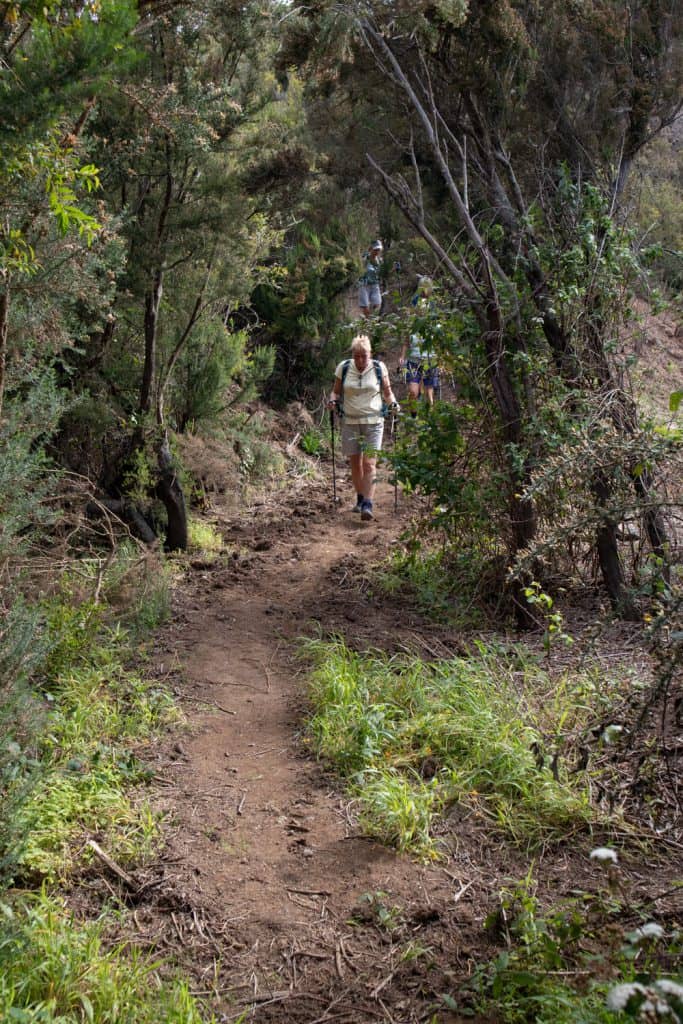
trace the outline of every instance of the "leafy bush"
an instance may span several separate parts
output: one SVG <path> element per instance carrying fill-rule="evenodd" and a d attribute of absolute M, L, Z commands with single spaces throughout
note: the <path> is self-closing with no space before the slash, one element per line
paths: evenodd
<path fill-rule="evenodd" d="M 25 847 L 27 833 L 20 820 L 21 813 L 40 777 L 39 764 L 36 758 L 36 749 L 44 718 L 44 711 L 32 692 L 30 681 L 37 667 L 46 656 L 46 645 L 40 634 L 40 615 L 17 597 L 10 608 L 5 610 L 0 627 L 0 885 L 8 881 L 13 873 Z"/>
<path fill-rule="evenodd" d="M 637 927 L 619 926 L 619 918 L 626 914 L 633 920 L 634 907 L 623 906 L 613 886 L 618 859 L 614 850 L 601 848 L 590 854 L 596 863 L 606 866 L 612 881 L 594 893 L 584 893 L 543 910 L 533 888 L 531 874 L 517 885 L 499 893 L 499 906 L 486 918 L 485 927 L 497 938 L 504 938 L 507 948 L 492 961 L 478 967 L 470 986 L 476 1011 L 507 1024 L 524 1024 L 531 1019 L 541 1024 L 615 1024 L 626 1016 L 632 1020 L 681 1020 L 683 989 L 680 978 L 666 977 L 673 963 L 680 962 L 681 936 L 675 930 L 667 934 L 665 928 L 648 918 L 648 907 L 637 908 Z M 659 1009 L 651 1014 L 653 1004 Z"/>
<path fill-rule="evenodd" d="M 20 392 L 10 393 L 3 408 L 3 416 L 0 422 L 0 567 L 26 549 L 35 539 L 37 531 L 55 519 L 56 514 L 46 499 L 53 490 L 56 478 L 45 451 L 45 442 L 51 435 L 65 406 L 63 394 L 58 390 L 53 373 L 45 372 L 37 376 L 29 371 Z"/>
<path fill-rule="evenodd" d="M 302 450 L 307 454 L 316 457 L 325 454 L 329 451 L 329 443 L 322 431 L 314 427 L 312 427 L 305 431 L 302 435 L 299 443 Z"/>

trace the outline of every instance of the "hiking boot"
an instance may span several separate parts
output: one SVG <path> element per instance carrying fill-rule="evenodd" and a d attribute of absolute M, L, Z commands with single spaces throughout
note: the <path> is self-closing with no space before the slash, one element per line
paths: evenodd
<path fill-rule="evenodd" d="M 369 521 L 373 520 L 373 510 L 372 502 L 368 500 L 364 500 L 362 504 L 360 516 L 362 521 Z"/>
<path fill-rule="evenodd" d="M 351 510 L 354 513 L 361 513 L 363 505 L 363 497 L 359 496 L 355 504 Z"/>

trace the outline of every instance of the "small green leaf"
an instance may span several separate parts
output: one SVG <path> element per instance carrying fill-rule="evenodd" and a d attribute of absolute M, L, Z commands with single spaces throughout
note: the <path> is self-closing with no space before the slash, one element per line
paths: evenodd
<path fill-rule="evenodd" d="M 674 413 L 677 412 L 683 399 L 683 390 L 679 390 L 671 393 L 669 399 L 669 410 Z"/>
<path fill-rule="evenodd" d="M 89 998 L 85 994 L 81 993 L 80 996 L 80 1001 L 86 1018 L 90 1023 L 94 1022 L 94 1008 Z"/>

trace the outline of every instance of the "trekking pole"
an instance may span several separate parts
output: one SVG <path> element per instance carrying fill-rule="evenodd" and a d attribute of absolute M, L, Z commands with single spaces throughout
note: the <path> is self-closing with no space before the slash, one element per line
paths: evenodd
<path fill-rule="evenodd" d="M 400 261 L 395 261 L 393 268 L 396 276 L 397 282 L 400 301 L 402 306 L 403 301 L 403 297 L 401 280 L 400 275 L 402 269 Z"/>
<path fill-rule="evenodd" d="M 394 512 L 397 513 L 398 509 L 398 492 L 397 469 L 396 465 L 394 463 Z M 397 414 L 394 412 L 392 419 L 392 450 L 395 457 L 395 450 L 397 431 Z"/>
<path fill-rule="evenodd" d="M 337 501 L 336 478 L 335 451 L 335 439 L 334 416 L 335 414 L 334 409 L 330 409 L 331 446 L 332 456 L 332 466 L 333 488 L 333 502 L 336 506 Z"/>

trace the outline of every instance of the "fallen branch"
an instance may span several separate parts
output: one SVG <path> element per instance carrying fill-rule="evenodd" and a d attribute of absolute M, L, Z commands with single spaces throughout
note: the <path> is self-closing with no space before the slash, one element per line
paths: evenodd
<path fill-rule="evenodd" d="M 134 878 L 130 875 L 113 860 L 99 845 L 96 841 L 89 839 L 86 844 L 95 854 L 98 859 L 107 866 L 112 873 L 122 881 L 129 888 L 133 891 L 137 891 L 138 886 Z"/>

